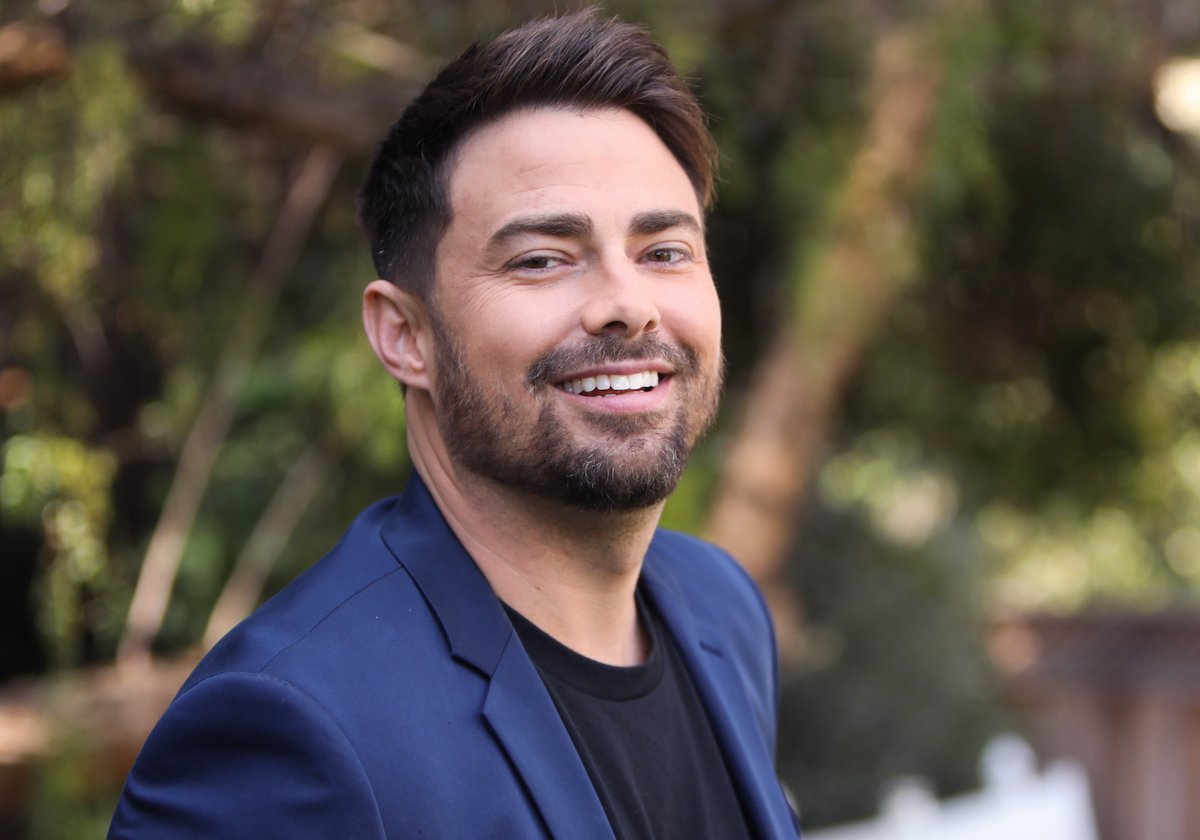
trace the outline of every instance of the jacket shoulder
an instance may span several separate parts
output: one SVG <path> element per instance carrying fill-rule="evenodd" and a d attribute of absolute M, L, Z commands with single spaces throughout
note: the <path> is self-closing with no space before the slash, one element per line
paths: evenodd
<path fill-rule="evenodd" d="M 324 556 L 234 628 L 208 652 L 184 685 L 183 691 L 216 674 L 229 671 L 261 672 L 289 649 L 321 634 L 331 618 L 372 594 L 372 590 L 384 585 L 402 583 L 392 579 L 404 577 L 403 570 L 384 544 L 380 535 L 381 525 L 391 513 L 396 499 L 385 499 L 370 506 L 357 517 L 337 544 Z"/>
<path fill-rule="evenodd" d="M 295 686 L 265 674 L 225 672 L 204 680 L 176 699 L 151 734 L 126 785 L 109 830 L 109 840 L 141 838 L 196 837 L 252 838 L 309 836 L 383 838 L 384 830 L 374 791 L 355 750 L 325 708 Z"/>
<path fill-rule="evenodd" d="M 759 587 L 741 565 L 726 551 L 711 543 L 691 535 L 660 528 L 655 535 L 648 558 L 657 573 L 667 580 L 669 585 L 683 595 L 690 608 L 722 624 L 730 623 L 748 630 L 764 641 L 772 635 L 770 615 Z"/>

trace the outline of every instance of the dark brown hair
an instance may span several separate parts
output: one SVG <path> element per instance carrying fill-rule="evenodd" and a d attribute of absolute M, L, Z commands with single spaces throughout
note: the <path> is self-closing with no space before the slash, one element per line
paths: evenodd
<path fill-rule="evenodd" d="M 615 20 L 604 20 L 591 10 L 564 16 L 536 20 L 486 42 L 474 44 L 441 71 L 405 110 L 380 144 L 360 192 L 360 219 L 367 234 L 377 274 L 428 300 L 435 274 L 435 250 L 451 219 L 447 187 L 449 155 L 470 132 L 519 108 L 545 106 L 588 110 L 604 108 L 627 109 L 651 126 L 685 171 L 705 208 L 711 201 L 716 148 L 695 95 L 673 67 L 665 51 L 645 28 Z"/>

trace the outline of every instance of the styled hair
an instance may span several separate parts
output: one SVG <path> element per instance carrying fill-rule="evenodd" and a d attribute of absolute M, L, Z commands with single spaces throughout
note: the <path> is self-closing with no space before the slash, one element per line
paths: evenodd
<path fill-rule="evenodd" d="M 377 274 L 428 301 L 436 272 L 436 248 L 452 219 L 447 188 L 453 150 L 473 131 L 518 109 L 543 106 L 585 111 L 609 108 L 628 110 L 648 123 L 683 168 L 705 209 L 711 204 L 716 156 L 715 146 L 697 98 L 672 65 L 665 51 L 645 28 L 616 20 L 601 20 L 593 9 L 568 15 L 536 20 L 481 43 L 475 43 L 443 69 L 405 109 L 379 146 L 360 192 L 360 220 L 367 234 Z"/>

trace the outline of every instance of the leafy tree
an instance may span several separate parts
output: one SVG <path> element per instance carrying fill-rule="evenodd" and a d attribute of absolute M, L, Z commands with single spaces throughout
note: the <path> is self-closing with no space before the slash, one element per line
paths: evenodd
<path fill-rule="evenodd" d="M 780 766 L 812 825 L 868 813 L 884 778 L 920 771 L 948 792 L 968 787 L 982 740 L 1001 723 L 980 632 L 997 609 L 1194 606 L 1200 574 L 1200 374 L 1200 264 L 1196 252 L 1197 143 L 1166 130 L 1153 113 L 1153 72 L 1165 58 L 1200 48 L 1199 25 L 1127 4 L 1118 9 L 1072 0 L 1046 8 L 1033 3 L 629 2 L 610 11 L 649 22 L 703 93 L 723 150 L 723 183 L 709 231 L 725 311 L 730 392 L 721 426 L 698 455 L 667 511 L 668 523 L 735 535 L 775 595 L 787 652 Z M 77 2 L 6 7 L 0 45 L 0 123 L 0 590 L 29 593 L 30 607 L 5 614 L 2 675 L 112 660 L 152 544 L 167 542 L 165 583 L 131 645 L 169 654 L 198 644 L 319 556 L 358 508 L 399 488 L 408 469 L 400 397 L 358 334 L 358 291 L 371 272 L 354 218 L 354 189 L 370 146 L 419 82 L 463 42 L 552 9 L 545 2 L 356 2 L 192 0 L 131 5 Z M 774 438 L 773 528 L 712 516 L 730 487 L 764 478 L 746 450 Z M 44 790 L 53 801 L 88 798 L 53 766 Z M 780 412 L 764 432 L 742 419 L 747 405 Z M 896 120 L 908 120 L 906 152 L 895 155 Z"/>

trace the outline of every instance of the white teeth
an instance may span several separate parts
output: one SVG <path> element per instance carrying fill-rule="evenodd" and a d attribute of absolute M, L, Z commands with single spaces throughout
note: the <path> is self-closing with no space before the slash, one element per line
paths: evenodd
<path fill-rule="evenodd" d="M 601 374 L 573 380 L 563 383 L 561 387 L 568 392 L 574 394 L 583 394 L 599 390 L 626 391 L 657 387 L 661 378 L 657 372 L 648 370 L 627 375 L 609 375 Z"/>

